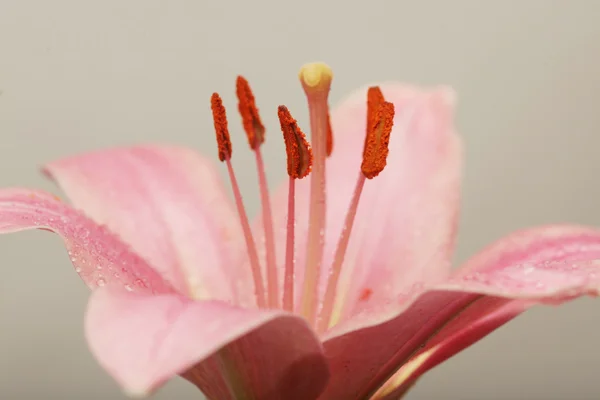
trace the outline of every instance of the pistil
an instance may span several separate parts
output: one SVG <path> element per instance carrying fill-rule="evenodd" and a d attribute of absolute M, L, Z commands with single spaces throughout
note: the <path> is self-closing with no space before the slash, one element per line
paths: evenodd
<path fill-rule="evenodd" d="M 307 241 L 306 262 L 303 290 L 301 312 L 310 323 L 315 323 L 318 293 L 318 283 L 320 276 L 324 244 L 326 209 L 326 201 L 325 190 L 326 186 L 325 171 L 325 160 L 327 156 L 327 137 L 330 132 L 329 123 L 328 96 L 332 78 L 332 71 L 327 65 L 320 63 L 312 63 L 302 67 L 299 77 L 308 100 L 312 143 L 314 156 L 313 169 L 311 180 L 309 214 L 309 228 Z"/>

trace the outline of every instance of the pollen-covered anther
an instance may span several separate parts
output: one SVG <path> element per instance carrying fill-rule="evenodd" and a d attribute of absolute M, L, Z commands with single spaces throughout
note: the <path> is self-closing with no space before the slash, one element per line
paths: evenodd
<path fill-rule="evenodd" d="M 381 90 L 378 86 L 373 86 L 368 89 L 367 98 L 368 116 L 375 110 L 383 103 L 386 101 Z"/>
<path fill-rule="evenodd" d="M 377 176 L 385 167 L 389 150 L 388 146 L 393 125 L 394 113 L 394 107 L 393 103 L 384 101 L 369 108 L 367 117 L 368 125 L 361 169 L 366 178 L 371 179 Z"/>
<path fill-rule="evenodd" d="M 223 105 L 221 97 L 217 93 L 213 93 L 211 97 L 211 106 L 216 137 L 218 148 L 218 153 L 220 161 L 225 161 L 230 159 L 232 154 L 232 147 L 228 129 L 228 125 L 225 107 Z"/>
<path fill-rule="evenodd" d="M 286 106 L 278 106 L 278 115 L 285 143 L 287 156 L 287 168 L 288 174 L 291 178 L 298 179 L 304 178 L 310 173 L 312 165 L 312 160 L 313 156 L 311 147 L 307 140 L 305 135 L 299 127 L 296 120 L 292 117 Z"/>
<path fill-rule="evenodd" d="M 378 86 L 369 87 L 367 94 L 367 122 L 366 129 L 368 133 L 369 131 L 375 122 L 373 119 L 377 117 L 377 111 L 381 104 L 385 103 L 385 100 L 380 88 Z M 363 149 L 363 157 L 367 147 L 368 134 L 365 137 L 365 141 Z"/>
<path fill-rule="evenodd" d="M 243 121 L 243 126 L 247 136 L 249 144 L 252 149 L 255 149 L 265 141 L 265 128 L 262 122 L 255 102 L 255 98 L 248 82 L 244 77 L 238 75 L 236 82 L 236 93 L 238 100 L 238 109 Z"/>

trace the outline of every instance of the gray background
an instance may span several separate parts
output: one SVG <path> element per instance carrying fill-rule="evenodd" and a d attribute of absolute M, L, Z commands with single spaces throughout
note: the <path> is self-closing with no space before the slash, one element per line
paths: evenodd
<path fill-rule="evenodd" d="M 85 150 L 144 141 L 168 141 L 188 145 L 216 157 L 208 103 L 211 91 L 220 90 L 230 108 L 235 104 L 233 87 L 236 74 L 244 74 L 254 87 L 266 123 L 274 131 L 277 127 L 275 107 L 282 102 L 292 108 L 303 126 L 307 126 L 304 98 L 295 74 L 302 63 L 315 60 L 327 61 L 335 70 L 334 101 L 355 87 L 375 81 L 402 80 L 423 84 L 447 83 L 457 88 L 460 97 L 458 123 L 466 144 L 467 162 L 458 260 L 513 229 L 546 222 L 567 221 L 600 225 L 598 175 L 600 64 L 600 2 L 591 0 L 433 1 L 305 1 L 105 0 L 0 0 L 0 186 L 19 185 L 55 189 L 36 172 L 41 163 Z M 58 237 L 41 232 L 29 232 L 0 238 L 0 399 L 124 399 L 115 383 L 99 368 L 86 348 L 81 327 L 88 292 L 73 271 Z M 600 321 L 600 303 L 585 298 L 557 308 L 537 307 L 425 376 L 408 398 L 413 399 L 596 399 L 600 394 L 600 351 L 596 346 Z M 283 146 L 277 134 L 266 145 L 270 179 L 275 183 L 285 176 Z M 156 399 L 198 398 L 195 388 L 177 379 L 157 394 Z M 253 168 L 237 168 L 252 212 L 256 212 L 258 195 Z M 235 116 L 231 125 L 238 141 L 235 165 L 252 162 Z"/>

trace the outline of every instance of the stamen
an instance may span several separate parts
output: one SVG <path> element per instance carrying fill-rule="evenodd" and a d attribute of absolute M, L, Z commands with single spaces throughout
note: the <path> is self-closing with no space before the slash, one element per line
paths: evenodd
<path fill-rule="evenodd" d="M 330 270 L 330 274 L 323 302 L 323 307 L 319 318 L 317 322 L 317 329 L 318 333 L 326 331 L 329 326 L 335 298 L 337 286 L 341 272 L 341 268 L 343 263 L 355 217 L 366 178 L 364 174 L 360 172 L 353 195 L 344 223 Z"/>
<path fill-rule="evenodd" d="M 250 147 L 255 153 L 259 183 L 265 240 L 266 261 L 268 302 L 270 308 L 279 308 L 279 293 L 276 262 L 275 255 L 275 239 L 272 218 L 272 212 L 266 175 L 262 154 L 260 147 L 265 139 L 265 129 L 263 125 L 255 102 L 255 98 L 247 80 L 243 76 L 238 76 L 236 82 L 236 92 L 238 99 L 238 109 L 241 116 Z"/>
<path fill-rule="evenodd" d="M 236 205 L 244 234 L 245 239 L 254 282 L 257 305 L 261 308 L 265 307 L 264 286 L 258 257 L 247 214 L 244 207 L 241 194 L 230 159 L 231 159 L 232 149 L 225 108 L 220 97 L 217 93 L 213 93 L 211 100 L 211 106 L 219 153 L 219 159 L 226 162 Z"/>
<path fill-rule="evenodd" d="M 298 126 L 296 121 L 291 115 L 286 106 L 278 106 L 278 115 L 286 147 L 287 159 L 287 168 L 288 174 L 291 178 L 298 179 L 306 177 L 311 171 L 313 156 L 312 150 L 307 140 L 305 135 Z"/>
<path fill-rule="evenodd" d="M 376 176 L 385 168 L 388 151 L 389 139 L 393 124 L 394 112 L 394 107 L 392 103 L 385 102 L 381 95 L 382 102 L 367 108 L 367 120 L 371 122 L 367 128 L 366 141 L 367 145 L 363 153 L 363 159 L 361 170 L 338 243 L 332 264 L 323 301 L 323 307 L 317 325 L 318 332 L 323 332 L 327 330 L 332 322 L 331 317 L 341 270 L 343 264 L 359 202 L 366 179 L 371 179 Z M 371 102 L 371 90 L 367 101 Z M 377 87 L 375 93 L 380 92 Z"/>
<path fill-rule="evenodd" d="M 390 134 L 393 126 L 394 108 L 393 103 L 383 102 L 379 106 L 371 115 L 371 124 L 368 128 L 366 142 L 361 169 L 366 178 L 371 179 L 378 175 L 384 168 L 386 164 Z"/>
<path fill-rule="evenodd" d="M 243 76 L 238 76 L 236 82 L 236 92 L 238 99 L 238 109 L 242 119 L 245 132 L 246 132 L 249 144 L 252 149 L 258 148 L 265 141 L 265 128 L 262 122 L 255 102 L 255 98 L 247 80 Z"/>
<path fill-rule="evenodd" d="M 230 159 L 232 154 L 232 147 L 228 129 L 228 125 L 227 121 L 226 112 L 221 99 L 217 93 L 213 93 L 211 100 L 211 107 L 213 115 L 214 128 L 215 128 L 219 160 L 224 161 Z"/>
<path fill-rule="evenodd" d="M 313 172 L 311 178 L 311 184 L 309 218 L 309 228 L 307 242 L 306 263 L 302 299 L 302 313 L 311 324 L 315 321 L 318 294 L 317 283 L 320 278 L 322 258 L 324 247 L 326 208 L 325 185 L 325 160 L 327 155 L 328 109 L 328 94 L 330 89 L 332 77 L 332 71 L 327 65 L 320 63 L 312 63 L 304 66 L 299 73 L 299 77 L 308 100 L 312 142 L 314 155 Z"/>
<path fill-rule="evenodd" d="M 305 136 L 285 106 L 278 107 L 278 115 L 286 147 L 287 159 L 287 169 L 289 177 L 288 207 L 287 233 L 285 263 L 284 288 L 283 305 L 284 310 L 293 311 L 294 307 L 294 271 L 295 225 L 295 180 L 307 176 L 310 172 L 312 164 L 312 150 Z"/>
<path fill-rule="evenodd" d="M 367 94 L 367 120 L 366 131 L 368 132 L 374 124 L 373 118 L 376 117 L 377 110 L 381 104 L 385 102 L 383 94 L 378 86 L 374 86 L 369 88 Z M 363 150 L 363 157 L 367 146 L 367 142 L 369 135 L 365 135 L 365 140 Z"/>
<path fill-rule="evenodd" d="M 295 256 L 294 252 L 295 246 L 295 179 L 290 176 L 289 178 L 288 193 L 288 208 L 286 244 L 285 263 L 284 278 L 283 309 L 290 312 L 294 312 L 294 286 Z"/>

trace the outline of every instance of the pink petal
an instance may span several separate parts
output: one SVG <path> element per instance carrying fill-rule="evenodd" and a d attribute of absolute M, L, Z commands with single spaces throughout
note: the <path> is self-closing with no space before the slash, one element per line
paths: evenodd
<path fill-rule="evenodd" d="M 475 256 L 466 263 L 444 284 L 439 288 L 517 298 L 538 299 L 547 302 L 557 302 L 584 294 L 597 294 L 600 287 L 600 231 L 592 228 L 576 226 L 557 226 L 540 227 L 516 232 L 496 242 Z"/>
<path fill-rule="evenodd" d="M 389 378 L 398 368 L 411 359 L 416 363 L 406 367 L 400 373 L 403 377 L 402 388 L 428 369 L 476 341 L 523 311 L 527 306 L 537 302 L 559 303 L 586 294 L 597 295 L 600 287 L 600 230 L 575 226 L 548 226 L 515 233 L 497 242 L 470 260 L 445 283 L 435 286 L 412 302 L 401 298 L 395 318 L 390 318 L 394 311 L 392 306 L 387 312 L 371 313 L 359 316 L 334 328 L 329 334 L 324 345 L 326 354 L 330 361 L 332 379 L 326 394 L 333 397 L 360 396 L 370 393 Z M 414 357 L 417 350 L 431 358 L 427 361 Z M 352 348 L 353 352 L 343 352 L 343 348 Z M 415 375 L 408 374 L 413 368 Z M 387 322 L 376 325 L 387 318 Z"/>
<path fill-rule="evenodd" d="M 45 170 L 62 188 L 77 207 L 82 207 L 95 221 L 107 225 L 116 232 L 180 291 L 196 298 L 215 298 L 229 300 L 234 298 L 233 276 L 238 277 L 239 282 L 251 282 L 237 267 L 240 254 L 237 244 L 241 236 L 238 222 L 213 164 L 191 150 L 175 147 L 148 146 L 143 146 L 99 151 L 58 161 L 47 166 Z"/>
<path fill-rule="evenodd" d="M 50 230 L 60 235 L 64 241 L 72 262 L 79 275 L 90 288 L 101 286 L 115 286 L 138 292 L 165 293 L 173 290 L 145 261 L 132 251 L 112 233 L 107 229 L 93 222 L 52 195 L 45 192 L 14 188 L 0 190 L 0 233 L 16 232 L 31 229 Z"/>
<path fill-rule="evenodd" d="M 401 298 L 398 305 L 389 309 L 387 313 L 382 311 L 361 314 L 335 327 L 323 337 L 325 353 L 328 359 L 332 376 L 326 391 L 320 399 L 368 398 L 367 394 L 384 382 L 390 375 L 385 375 L 377 381 L 376 379 L 382 370 L 398 368 L 403 362 L 408 360 L 423 342 L 423 337 L 427 338 L 444 322 L 453 316 L 457 310 L 468 304 L 468 299 L 459 298 L 453 303 L 454 295 L 446 292 L 433 292 L 422 295 L 414 304 Z"/>
<path fill-rule="evenodd" d="M 319 340 L 303 319 L 275 310 L 247 310 L 216 301 L 194 301 L 177 294 L 151 296 L 139 295 L 109 289 L 96 291 L 91 298 L 86 319 L 86 332 L 91 349 L 103 367 L 132 395 L 146 395 L 177 374 L 183 374 L 195 383 L 212 399 L 234 399 L 229 395 L 224 379 L 229 371 L 231 389 L 241 388 L 248 398 L 263 399 L 314 399 L 322 390 L 328 378 L 328 371 Z"/>
<path fill-rule="evenodd" d="M 441 331 L 436 335 L 403 366 L 377 392 L 373 399 L 397 400 L 403 394 L 410 389 L 417 379 L 424 373 L 489 334 L 527 309 L 533 303 L 520 300 L 508 300 L 504 298 L 489 296 L 482 296 L 477 300 L 447 323 Z"/>
<path fill-rule="evenodd" d="M 386 99 L 395 103 L 396 117 L 390 141 L 390 150 L 387 167 L 378 177 L 366 183 L 350 241 L 338 292 L 337 311 L 339 317 L 340 305 L 345 303 L 345 316 L 372 306 L 388 301 L 418 282 L 436 282 L 447 276 L 454 238 L 458 205 L 461 145 L 452 128 L 452 94 L 446 89 L 424 91 L 398 84 L 386 84 L 381 86 Z M 328 273 L 354 187 L 359 174 L 366 123 L 366 90 L 362 89 L 332 112 L 332 124 L 335 137 L 335 147 L 327 166 L 327 215 L 326 242 L 321 287 L 323 293 Z M 296 197 L 296 295 L 300 294 L 303 281 L 308 217 L 309 178 L 297 182 Z M 274 194 L 274 219 L 279 243 L 285 243 L 287 184 Z M 278 248 L 278 265 L 283 266 L 285 245 Z M 263 235 L 260 216 L 256 224 L 258 236 Z"/>

